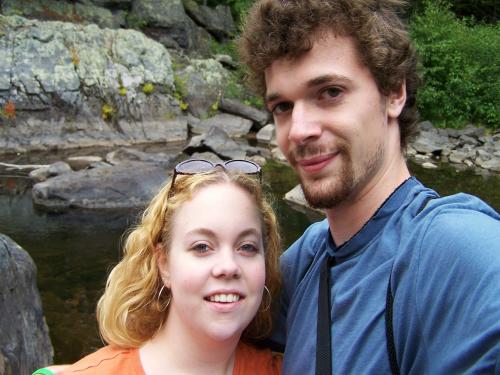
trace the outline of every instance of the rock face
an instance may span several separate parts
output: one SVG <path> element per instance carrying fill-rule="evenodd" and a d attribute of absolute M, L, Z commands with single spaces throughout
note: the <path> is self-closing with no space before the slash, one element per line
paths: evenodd
<path fill-rule="evenodd" d="M 53 351 L 43 313 L 39 294 L 36 284 L 36 267 L 29 254 L 7 236 L 0 234 L 0 367 L 0 374 L 12 374 L 29 375 L 36 369 L 52 363 L 53 357 Z M 3 359 L 3 369 L 1 364 Z"/>
<path fill-rule="evenodd" d="M 169 52 L 160 44 L 133 30 L 100 29 L 95 25 L 84 26 L 65 22 L 42 22 L 16 17 L 0 17 L 0 105 L 3 109 L 0 130 L 0 148 L 3 153 L 99 145 L 128 144 L 141 142 L 181 140 L 187 137 L 187 121 L 175 120 L 181 112 L 178 100 L 173 97 L 174 87 L 174 76 Z"/>

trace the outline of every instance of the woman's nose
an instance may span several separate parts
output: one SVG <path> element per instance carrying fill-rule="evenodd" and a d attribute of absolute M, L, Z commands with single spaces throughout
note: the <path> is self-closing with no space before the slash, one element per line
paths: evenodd
<path fill-rule="evenodd" d="M 217 254 L 217 258 L 216 262 L 213 267 L 212 272 L 213 276 L 217 278 L 239 278 L 241 275 L 241 270 L 240 266 L 237 261 L 235 252 L 231 250 L 232 251 L 221 251 Z"/>

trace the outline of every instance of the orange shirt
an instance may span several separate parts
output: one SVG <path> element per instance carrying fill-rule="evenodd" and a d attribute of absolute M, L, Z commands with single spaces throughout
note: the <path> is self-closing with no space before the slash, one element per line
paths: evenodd
<path fill-rule="evenodd" d="M 138 349 L 120 349 L 107 346 L 87 356 L 71 366 L 63 373 L 66 375 L 75 375 L 79 374 L 86 375 L 101 375 L 116 374 L 139 375 L 145 375 L 144 371 L 141 364 Z M 245 375 L 264 374 L 277 375 L 281 374 L 282 356 L 271 352 L 270 350 L 258 349 L 252 346 L 240 342 L 236 350 L 236 356 L 233 371 L 233 375 Z"/>

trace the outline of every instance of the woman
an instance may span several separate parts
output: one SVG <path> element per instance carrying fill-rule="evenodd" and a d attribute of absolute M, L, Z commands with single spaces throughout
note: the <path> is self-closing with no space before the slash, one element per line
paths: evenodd
<path fill-rule="evenodd" d="M 281 357 L 266 350 L 257 349 L 249 343 L 267 336 L 271 328 L 271 300 L 279 289 L 278 254 L 280 245 L 276 220 L 271 208 L 264 198 L 259 181 L 261 171 L 258 165 L 250 161 L 234 160 L 217 165 L 201 160 L 188 160 L 177 165 L 171 182 L 156 195 L 144 213 L 141 222 L 129 235 L 125 243 L 124 257 L 109 275 L 105 292 L 97 305 L 97 316 L 102 337 L 109 345 L 88 356 L 66 369 L 63 374 L 103 374 L 116 373 L 139 374 L 269 374 L 280 373 Z M 258 179 L 248 175 L 259 175 Z"/>

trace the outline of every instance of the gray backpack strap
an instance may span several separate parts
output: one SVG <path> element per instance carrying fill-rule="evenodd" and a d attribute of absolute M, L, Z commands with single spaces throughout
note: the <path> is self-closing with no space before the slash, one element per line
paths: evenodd
<path fill-rule="evenodd" d="M 396 354 L 394 337 L 393 326 L 393 296 L 391 287 L 392 273 L 391 271 L 388 283 L 386 298 L 385 320 L 386 330 L 386 338 L 387 348 L 391 370 L 392 375 L 400 375 L 400 371 L 398 363 Z M 418 210 L 417 215 L 427 206 L 428 202 L 432 199 L 437 198 L 436 196 L 427 196 L 424 200 Z"/>

